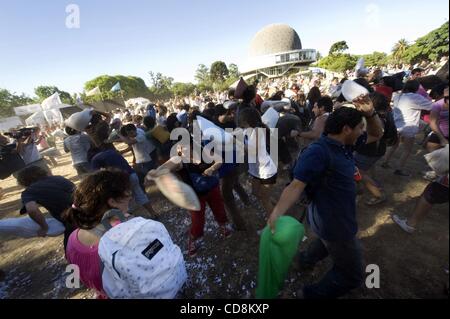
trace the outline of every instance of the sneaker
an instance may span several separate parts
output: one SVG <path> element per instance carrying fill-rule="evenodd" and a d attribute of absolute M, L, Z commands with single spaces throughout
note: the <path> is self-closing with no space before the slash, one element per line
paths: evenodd
<path fill-rule="evenodd" d="M 220 226 L 219 227 L 219 232 L 222 239 L 226 239 L 232 236 L 232 232 L 231 228 L 227 225 L 222 225 Z"/>
<path fill-rule="evenodd" d="M 434 182 L 438 177 L 435 171 L 429 171 L 425 173 L 423 177 L 426 180 L 432 182 Z"/>
<path fill-rule="evenodd" d="M 394 174 L 400 176 L 406 177 L 410 177 L 412 175 L 402 170 L 398 169 L 394 171 Z"/>
<path fill-rule="evenodd" d="M 400 216 L 394 214 L 393 216 L 392 214 L 392 220 L 406 232 L 411 234 L 416 230 L 415 228 L 408 225 L 407 223 L 407 219 L 403 219 L 399 217 Z"/>
<path fill-rule="evenodd" d="M 382 196 L 380 197 L 375 197 L 375 196 L 366 201 L 365 204 L 368 206 L 374 206 L 383 203 L 387 200 L 386 195 L 382 194 Z"/>

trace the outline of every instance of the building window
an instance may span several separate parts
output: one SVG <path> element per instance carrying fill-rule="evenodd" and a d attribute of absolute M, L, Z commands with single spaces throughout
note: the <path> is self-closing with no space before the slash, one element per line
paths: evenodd
<path fill-rule="evenodd" d="M 299 53 L 297 52 L 293 53 L 292 52 L 289 56 L 289 61 L 295 61 L 299 60 Z"/>
<path fill-rule="evenodd" d="M 282 56 L 278 55 L 276 57 L 276 63 L 281 63 L 281 57 Z"/>

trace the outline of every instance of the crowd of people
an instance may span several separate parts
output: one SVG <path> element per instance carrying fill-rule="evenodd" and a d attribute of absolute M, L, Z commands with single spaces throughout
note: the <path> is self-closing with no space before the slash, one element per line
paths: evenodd
<path fill-rule="evenodd" d="M 405 168 L 418 135 L 424 133 L 423 145 L 430 153 L 448 145 L 448 119 L 449 93 L 448 80 L 429 88 L 420 83 L 425 74 L 423 69 L 415 68 L 409 71 L 392 67 L 359 70 L 344 77 L 318 75 L 289 77 L 258 82 L 218 94 L 207 94 L 130 109 L 119 109 L 111 113 L 88 110 L 89 121 L 82 128 L 65 125 L 63 136 L 63 150 L 71 155 L 73 166 L 81 180 L 77 186 L 63 177 L 53 175 L 39 148 L 48 149 L 48 135 L 42 134 L 39 129 L 0 135 L 0 144 L 3 150 L 18 154 L 24 163 L 14 174 L 19 184 L 25 188 L 22 194 L 23 211 L 40 226 L 37 235 L 46 237 L 49 227 L 39 207 L 44 208 L 64 226 L 64 247 L 68 263 L 79 265 L 83 284 L 105 299 L 108 295 L 103 288 L 98 249 L 102 233 L 97 231 L 107 211 L 116 210 L 128 215 L 130 199 L 142 206 L 146 213 L 143 217 L 156 221 L 161 218 L 144 188 L 164 170 L 173 172 L 193 189 L 200 202 L 200 209 L 190 211 L 191 225 L 187 241 L 187 254 L 190 259 L 199 253 L 204 232 L 206 204 L 211 208 L 221 238 L 226 239 L 235 231 L 246 231 L 252 221 L 244 219 L 237 201 L 250 206 L 250 197 L 239 181 L 242 176 L 250 177 L 253 195 L 260 201 L 268 226 L 275 232 L 276 221 L 302 198 L 308 203 L 308 224 L 317 237 L 300 255 L 298 261 L 302 269 L 311 268 L 320 260 L 331 257 L 333 268 L 317 283 L 300 288 L 296 296 L 307 298 L 337 298 L 362 285 L 365 276 L 361 245 L 357 237 L 356 200 L 358 189 L 366 188 L 372 197 L 365 203 L 370 206 L 379 205 L 387 200 L 382 181 L 378 181 L 372 170 L 377 163 L 402 179 L 412 175 Z M 170 139 L 171 132 L 180 127 L 192 132 L 199 115 L 223 129 L 265 130 L 266 135 L 250 134 L 246 145 L 256 145 L 259 153 L 255 162 L 226 162 L 221 158 L 199 156 L 200 161 L 176 161 L 171 154 L 172 147 L 178 142 Z M 434 205 L 448 202 L 448 172 L 441 176 L 428 171 L 424 177 L 430 181 L 411 216 L 403 217 L 393 214 L 392 219 L 404 232 L 413 233 Z M 280 113 L 276 125 L 279 163 L 270 156 L 271 131 L 262 116 L 270 109 Z M 341 91 L 345 81 L 353 81 L 366 89 L 368 93 L 348 102 Z M 274 190 L 283 169 L 290 173 L 292 179 L 280 196 Z M 194 159 L 194 141 L 176 150 L 179 157 Z M 122 222 L 112 217 L 108 222 L 115 227 Z M 401 151 L 398 163 L 394 163 L 393 157 Z M 128 152 L 133 156 L 130 162 L 124 157 Z M 51 165 L 56 165 L 55 156 L 51 156 Z"/>

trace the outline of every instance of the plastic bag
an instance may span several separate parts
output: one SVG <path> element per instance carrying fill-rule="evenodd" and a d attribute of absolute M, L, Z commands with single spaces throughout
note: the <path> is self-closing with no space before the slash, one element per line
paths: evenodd
<path fill-rule="evenodd" d="M 256 298 L 261 299 L 271 299 L 277 296 L 283 285 L 289 270 L 291 263 L 297 252 L 300 243 L 304 236 L 304 226 L 294 218 L 289 216 L 279 217 L 276 223 L 274 236 L 268 226 L 264 229 L 261 235 L 259 257 L 258 284 L 256 292 Z"/>
<path fill-rule="evenodd" d="M 424 156 L 429 166 L 440 176 L 446 175 L 449 171 L 449 146 L 447 143 L 446 147 L 436 150 Z"/>

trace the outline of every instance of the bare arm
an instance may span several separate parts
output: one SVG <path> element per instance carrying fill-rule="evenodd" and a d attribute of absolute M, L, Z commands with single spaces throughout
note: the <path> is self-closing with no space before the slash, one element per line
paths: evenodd
<path fill-rule="evenodd" d="M 289 186 L 285 188 L 278 202 L 268 220 L 268 224 L 272 230 L 272 233 L 274 233 L 276 220 L 280 217 L 284 215 L 297 201 L 300 197 L 304 190 L 306 186 L 306 184 L 296 179 L 294 179 Z"/>
<path fill-rule="evenodd" d="M 366 131 L 367 129 L 368 138 L 366 143 L 369 144 L 375 142 L 379 140 L 383 137 L 384 131 L 383 125 L 379 117 L 376 113 L 372 102 L 368 95 L 364 95 L 359 97 L 353 101 L 355 108 L 361 112 L 366 119 L 367 124 Z"/>
<path fill-rule="evenodd" d="M 326 118 L 322 117 L 320 117 L 315 120 L 312 130 L 307 132 L 302 132 L 300 133 L 300 137 L 305 138 L 312 140 L 316 140 L 320 138 L 325 128 Z"/>
<path fill-rule="evenodd" d="M 48 225 L 43 214 L 41 212 L 36 202 L 32 201 L 33 202 L 28 202 L 25 206 L 27 212 L 31 219 L 37 223 L 41 228 L 38 232 L 38 236 L 45 237 L 48 231 Z"/>
<path fill-rule="evenodd" d="M 366 143 L 369 144 L 378 141 L 382 138 L 384 134 L 384 130 L 382 122 L 378 115 L 376 115 L 372 117 L 366 117 L 367 125 L 367 130 L 368 138 Z"/>
<path fill-rule="evenodd" d="M 211 155 L 206 153 L 203 153 L 203 155 L 204 159 L 208 162 L 212 162 L 214 163 L 211 167 L 204 171 L 203 175 L 212 176 L 222 165 L 222 158 L 216 154 Z"/>
<path fill-rule="evenodd" d="M 442 133 L 439 126 L 440 122 L 440 116 L 438 112 L 434 111 L 432 111 L 430 115 L 430 127 L 434 133 L 438 136 L 441 143 L 448 144 L 448 142 L 447 140 Z"/>

